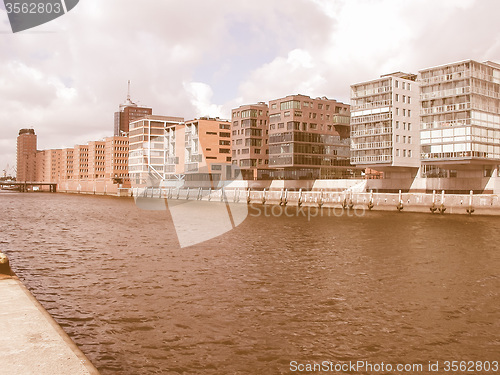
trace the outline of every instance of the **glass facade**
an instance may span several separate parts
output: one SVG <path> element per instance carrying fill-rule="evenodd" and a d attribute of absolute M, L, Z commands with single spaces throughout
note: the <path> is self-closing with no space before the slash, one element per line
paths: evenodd
<path fill-rule="evenodd" d="M 445 162 L 449 161 L 469 163 L 474 160 L 493 161 L 500 162 L 500 65 L 491 62 L 481 63 L 473 61 L 465 61 L 420 71 L 419 78 L 421 89 L 421 154 L 422 162 Z"/>

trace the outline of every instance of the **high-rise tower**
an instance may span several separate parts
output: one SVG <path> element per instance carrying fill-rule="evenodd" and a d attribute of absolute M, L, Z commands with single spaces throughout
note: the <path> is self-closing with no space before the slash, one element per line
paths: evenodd
<path fill-rule="evenodd" d="M 144 117 L 152 114 L 152 108 L 146 107 L 140 107 L 135 103 L 131 101 L 130 92 L 130 79 L 128 82 L 128 89 L 127 98 L 125 102 L 119 106 L 119 111 L 114 113 L 114 135 L 117 136 L 128 134 L 129 130 L 129 126 L 130 122 L 131 122 Z"/>

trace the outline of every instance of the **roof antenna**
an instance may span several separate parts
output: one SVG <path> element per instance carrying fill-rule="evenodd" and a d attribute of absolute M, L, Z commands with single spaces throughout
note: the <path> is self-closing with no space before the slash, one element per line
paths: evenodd
<path fill-rule="evenodd" d="M 128 89 L 127 100 L 130 101 L 130 80 L 128 80 Z"/>

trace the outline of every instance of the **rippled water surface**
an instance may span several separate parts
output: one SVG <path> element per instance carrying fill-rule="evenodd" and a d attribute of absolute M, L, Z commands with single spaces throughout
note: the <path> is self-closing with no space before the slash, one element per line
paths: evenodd
<path fill-rule="evenodd" d="M 140 211 L 131 199 L 42 193 L 36 194 L 0 193 L 0 250 L 8 254 L 15 272 L 103 374 L 290 374 L 290 362 L 349 361 L 363 360 L 389 363 L 426 363 L 439 360 L 499 360 L 500 346 L 500 217 L 491 217 L 369 212 L 363 217 L 316 217 L 309 221 L 304 217 L 249 217 L 232 232 L 195 246 L 180 249 L 168 211 Z"/>

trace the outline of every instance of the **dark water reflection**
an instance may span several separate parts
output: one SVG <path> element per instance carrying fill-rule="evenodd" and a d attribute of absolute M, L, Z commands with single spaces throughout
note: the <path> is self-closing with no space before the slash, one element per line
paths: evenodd
<path fill-rule="evenodd" d="M 439 360 L 498 360 L 500 349 L 500 232 L 500 218 L 371 212 L 362 217 L 326 217 L 307 220 L 303 217 L 250 217 L 236 229 L 222 236 L 189 248 L 180 249 L 168 213 L 139 210 L 130 199 L 55 194 L 0 193 L 0 249 L 8 255 L 17 274 L 103 374 L 290 374 L 290 362 L 337 361 L 363 360 L 389 363 L 426 363 Z"/>

